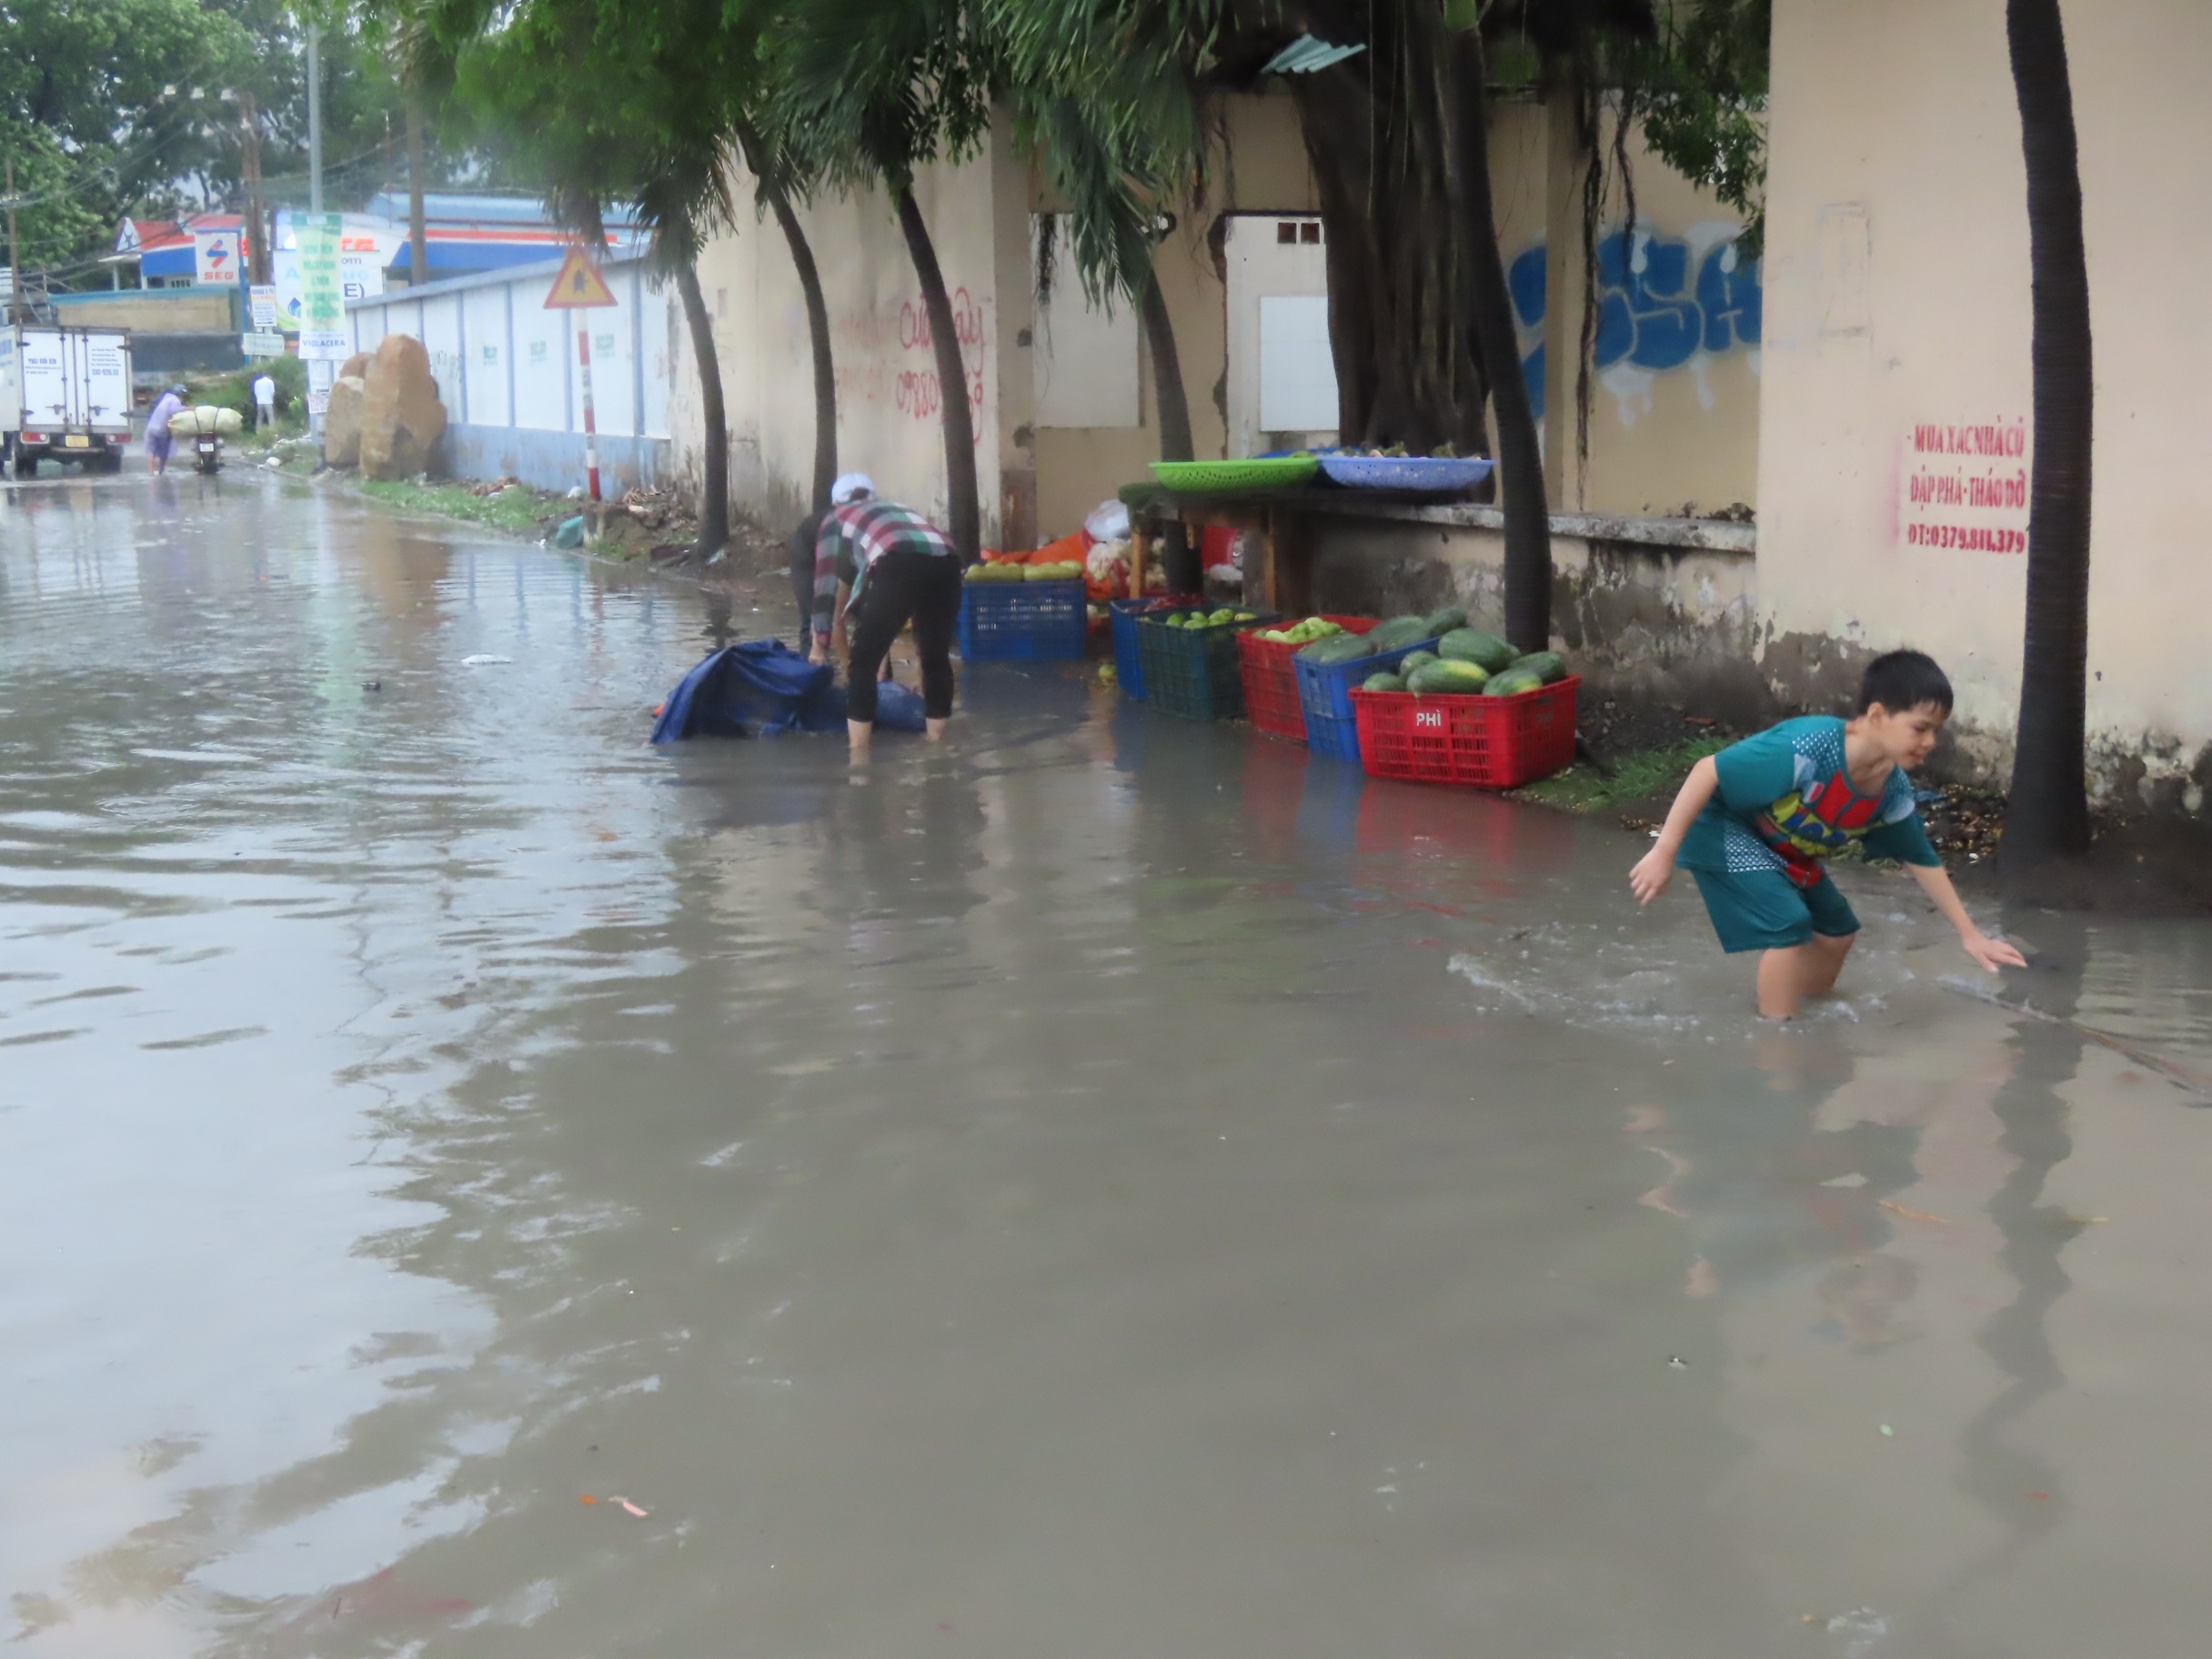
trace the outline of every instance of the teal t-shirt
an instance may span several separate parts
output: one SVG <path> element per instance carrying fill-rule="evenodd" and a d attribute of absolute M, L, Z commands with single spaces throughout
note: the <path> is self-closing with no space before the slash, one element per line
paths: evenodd
<path fill-rule="evenodd" d="M 1845 722 L 1836 717 L 1793 719 L 1724 749 L 1715 758 L 1719 785 L 1686 836 L 1676 860 L 1682 868 L 1712 871 L 1777 871 L 1807 887 L 1820 879 L 1823 860 L 1859 840 L 1868 855 L 1925 867 L 1940 866 L 1916 810 L 1914 790 L 1904 769 L 1894 768 L 1875 795 L 1861 795 L 1850 781 L 1845 753 Z"/>

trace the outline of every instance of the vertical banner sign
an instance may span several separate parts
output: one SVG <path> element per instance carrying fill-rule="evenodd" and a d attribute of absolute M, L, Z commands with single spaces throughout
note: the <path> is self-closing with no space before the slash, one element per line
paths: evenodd
<path fill-rule="evenodd" d="M 346 330 L 340 264 L 341 215 L 306 215 L 299 217 L 297 232 L 301 285 L 299 355 L 303 359 L 341 361 L 352 354 Z"/>
<path fill-rule="evenodd" d="M 617 306 L 617 301 L 600 271 L 581 243 L 572 246 L 555 278 L 544 306 L 549 309 L 572 310 Z M 596 503 L 601 499 L 590 370 L 590 343 L 588 325 L 578 327 L 580 403 L 584 425 L 588 498 Z"/>
<path fill-rule="evenodd" d="M 249 287 L 249 311 L 254 331 L 265 333 L 276 331 L 277 308 L 276 290 L 275 285 L 254 285 Z"/>

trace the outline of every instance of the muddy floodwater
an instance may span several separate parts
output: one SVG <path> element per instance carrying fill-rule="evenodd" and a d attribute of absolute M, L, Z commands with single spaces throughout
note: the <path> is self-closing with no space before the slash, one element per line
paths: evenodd
<path fill-rule="evenodd" d="M 138 475 L 0 490 L 0 1629 L 23 1659 L 404 1655 L 1072 1659 L 2051 1659 L 2205 1653 L 2212 1604 L 2202 1553 L 2212 1475 L 2212 929 L 2017 911 L 2000 918 L 2038 966 L 1991 986 L 1901 877 L 1844 872 L 1868 930 L 1837 1003 L 1782 1031 L 1750 1019 L 1748 968 L 1721 959 L 1688 882 L 1640 915 L 1624 880 L 1644 841 L 1617 827 L 1452 792 L 1376 783 L 1284 744 L 1150 715 L 1073 668 L 973 672 L 946 749 L 887 739 L 859 777 L 834 739 L 646 747 L 649 709 L 720 631 L 779 632 L 780 576 L 730 601 L 237 472 L 155 482 Z"/>

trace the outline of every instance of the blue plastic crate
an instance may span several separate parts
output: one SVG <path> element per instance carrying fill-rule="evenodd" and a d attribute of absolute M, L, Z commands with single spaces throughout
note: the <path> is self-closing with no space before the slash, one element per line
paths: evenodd
<path fill-rule="evenodd" d="M 1154 597 L 1113 599 L 1109 604 L 1117 679 L 1123 693 L 1133 700 L 1145 701 L 1138 618 L 1148 610 L 1171 604 L 1169 600 Z"/>
<path fill-rule="evenodd" d="M 1374 673 L 1394 671 L 1405 657 L 1417 650 L 1434 650 L 1439 639 L 1432 637 L 1341 664 L 1319 664 L 1299 658 L 1292 658 L 1310 751 L 1357 762 L 1361 759 L 1356 718 L 1350 693 Z"/>
<path fill-rule="evenodd" d="M 1081 659 L 1085 653 L 1088 631 L 1087 592 L 1081 578 L 1034 582 L 970 582 L 964 585 L 960 621 L 960 655 L 966 663 L 1002 660 L 1061 660 Z"/>

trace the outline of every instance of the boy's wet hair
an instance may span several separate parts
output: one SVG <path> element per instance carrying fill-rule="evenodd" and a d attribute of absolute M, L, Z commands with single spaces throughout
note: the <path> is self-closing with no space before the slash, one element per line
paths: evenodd
<path fill-rule="evenodd" d="M 1948 716 L 1954 706 L 1954 689 L 1939 666 L 1927 654 L 1905 649 L 1875 658 L 1865 669 L 1858 702 L 1858 712 L 1864 714 L 1876 703 L 1891 713 L 1902 713 L 1925 706 L 1934 706 Z"/>

